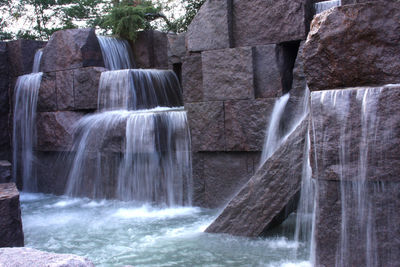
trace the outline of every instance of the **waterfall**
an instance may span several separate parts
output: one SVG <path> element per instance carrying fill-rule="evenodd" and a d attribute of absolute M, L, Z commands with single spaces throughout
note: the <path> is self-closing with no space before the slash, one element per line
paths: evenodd
<path fill-rule="evenodd" d="M 15 101 L 13 123 L 13 179 L 17 180 L 17 177 L 21 177 L 24 191 L 36 191 L 37 187 L 36 176 L 33 167 L 34 156 L 33 155 L 33 148 L 36 142 L 36 127 L 35 122 L 37 101 L 39 88 L 41 83 L 42 73 L 38 71 L 38 73 L 29 74 L 18 77 L 18 78 L 15 88 Z"/>
<path fill-rule="evenodd" d="M 319 2 L 314 4 L 315 14 L 318 14 L 324 11 L 334 7 L 341 6 L 341 0 L 329 0 L 331 1 L 327 1 Z"/>
<path fill-rule="evenodd" d="M 97 36 L 102 52 L 104 63 L 106 68 L 110 70 L 129 69 L 134 68 L 132 57 L 131 50 L 129 43 L 125 40 L 117 39 L 117 38 L 101 36 Z"/>
<path fill-rule="evenodd" d="M 331 172 L 338 176 L 339 192 L 338 201 L 340 205 L 341 216 L 340 221 L 340 235 L 337 244 L 332 244 L 336 249 L 336 266 L 353 266 L 355 261 L 366 267 L 381 266 L 380 262 L 386 262 L 382 255 L 378 256 L 378 248 L 384 251 L 386 257 L 397 257 L 392 255 L 396 248 L 389 248 L 384 244 L 380 244 L 378 240 L 385 240 L 382 235 L 396 223 L 395 219 L 390 217 L 389 203 L 382 203 L 383 196 L 390 193 L 384 182 L 374 180 L 379 177 L 379 164 L 387 164 L 374 162 L 375 169 L 370 167 L 371 158 L 386 159 L 385 151 L 382 151 L 392 137 L 384 130 L 394 125 L 388 125 L 378 115 L 378 109 L 383 109 L 380 99 L 383 88 L 368 88 L 351 91 L 347 90 L 334 90 L 320 93 L 319 100 L 322 105 L 322 114 L 329 114 L 330 123 L 334 123 L 335 130 L 339 135 L 337 146 L 332 148 L 332 133 L 328 132 L 317 133 L 313 129 L 313 136 L 319 134 L 318 141 L 315 145 L 316 177 L 325 170 L 324 166 L 317 166 L 327 160 L 332 161 L 332 152 L 338 153 L 338 163 L 332 162 Z M 376 224 L 376 219 L 384 212 L 388 212 L 383 220 L 379 220 L 379 224 Z M 317 124 L 325 122 L 313 122 L 314 128 L 323 129 L 323 125 Z"/>
<path fill-rule="evenodd" d="M 132 200 L 171 205 L 191 205 L 192 170 L 191 165 L 190 137 L 186 113 L 183 108 L 181 90 L 178 79 L 172 71 L 162 70 L 148 70 L 120 69 L 131 65 L 123 65 L 129 61 L 128 52 L 120 51 L 129 49 L 121 40 L 111 38 L 99 37 L 106 66 L 115 70 L 103 72 L 101 76 L 98 91 L 98 113 L 91 115 L 87 115 L 77 123 L 73 150 L 76 154 L 71 164 L 71 168 L 68 175 L 68 183 L 66 193 L 73 196 L 87 196 L 95 198 L 117 198 L 123 200 Z"/>
<path fill-rule="evenodd" d="M 32 73 L 38 73 L 40 70 L 40 66 L 41 60 L 43 53 L 43 49 L 38 49 L 35 54 L 34 59 L 32 70 Z"/>

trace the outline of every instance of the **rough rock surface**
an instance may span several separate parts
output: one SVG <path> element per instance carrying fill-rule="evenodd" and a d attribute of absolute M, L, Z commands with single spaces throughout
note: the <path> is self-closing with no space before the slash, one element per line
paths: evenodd
<path fill-rule="evenodd" d="M 307 86 L 306 79 L 306 77 L 304 73 L 304 63 L 303 56 L 302 58 L 304 43 L 306 42 L 301 42 L 299 48 L 297 57 L 294 65 L 293 74 L 292 87 L 290 91 L 291 95 L 302 96 Z"/>
<path fill-rule="evenodd" d="M 313 163 L 313 175 L 317 178 L 323 180 L 334 180 L 347 179 L 353 179 L 359 175 L 360 151 L 366 151 L 365 162 L 367 167 L 366 174 L 366 179 L 374 181 L 393 181 L 400 182 L 400 152 L 398 144 L 400 143 L 400 106 L 396 103 L 400 102 L 400 84 L 375 88 L 353 88 L 342 90 L 335 90 L 312 92 L 311 97 L 311 111 L 314 128 L 313 132 L 312 145 L 315 152 L 311 156 L 316 155 L 318 170 Z M 340 167 L 341 157 L 345 157 L 347 161 Z M 364 116 L 361 110 L 365 109 Z M 340 148 L 345 149 L 340 152 Z"/>
<path fill-rule="evenodd" d="M 342 0 L 342 5 L 357 4 L 371 2 L 399 2 L 396 0 Z"/>
<path fill-rule="evenodd" d="M 136 64 L 138 68 L 159 68 L 164 69 L 168 68 L 168 41 L 167 34 L 162 32 L 150 30 L 139 32 L 136 40 L 132 45 L 133 53 Z"/>
<path fill-rule="evenodd" d="M 46 45 L 46 42 L 41 41 L 27 40 L 18 40 L 7 42 L 8 54 L 8 58 L 10 69 L 10 77 L 17 77 L 21 75 L 27 74 L 32 72 L 33 65 L 35 52 Z"/>
<path fill-rule="evenodd" d="M 233 36 L 236 47 L 261 45 L 296 40 L 305 40 L 307 32 L 308 9 L 306 5 L 307 1 L 301 0 L 282 1 L 272 0 L 233 0 Z"/>
<path fill-rule="evenodd" d="M 74 106 L 75 110 L 97 109 L 98 95 L 98 89 L 101 73 L 107 69 L 99 67 L 88 67 L 90 68 L 74 69 L 74 82 L 73 80 L 74 87 Z"/>
<path fill-rule="evenodd" d="M 10 182 L 12 177 L 11 178 L 12 166 L 10 162 L 5 160 L 0 160 L 0 183 L 6 183 Z"/>
<path fill-rule="evenodd" d="M 11 267 L 28 267 L 37 266 L 60 267 L 94 267 L 94 264 L 89 260 L 79 256 L 71 254 L 60 254 L 45 252 L 30 248 L 2 248 L 0 251 L 0 266 Z"/>
<path fill-rule="evenodd" d="M 203 100 L 203 87 L 202 64 L 202 58 L 200 54 L 196 54 L 189 56 L 185 57 L 183 62 L 182 69 L 182 78 L 183 96 L 185 102 L 198 102 Z"/>
<path fill-rule="evenodd" d="M 95 33 L 94 29 L 69 29 L 55 32 L 51 37 L 43 51 L 41 66 L 42 72 L 47 72 L 65 70 L 94 66 L 104 67 L 104 64 L 100 46 Z"/>
<path fill-rule="evenodd" d="M 244 48 L 238 48 L 218 50 L 203 52 L 202 55 L 203 80 L 204 100 L 210 100 L 248 99 L 254 99 L 253 49 L 249 46 Z"/>
<path fill-rule="evenodd" d="M 20 206 L 19 197 L 19 193 L 14 183 L 4 183 L 0 185 L 0 247 L 17 247 L 24 246 L 24 236 L 22 226 Z M 0 259 L 2 259 L 1 254 Z"/>
<path fill-rule="evenodd" d="M 225 114 L 225 129 L 226 149 L 230 151 L 262 151 L 266 128 L 269 122 L 269 118 L 275 103 L 275 99 L 259 99 L 257 100 L 243 100 L 235 101 L 233 100 L 224 102 Z"/>
<path fill-rule="evenodd" d="M 188 103 L 184 105 L 188 113 L 188 119 L 191 135 L 192 151 L 225 151 L 224 122 L 224 103 L 220 101 L 213 102 L 208 102 Z"/>
<path fill-rule="evenodd" d="M 36 121 L 37 133 L 37 144 L 36 149 L 42 151 L 66 151 L 70 150 L 72 144 L 73 138 L 73 126 L 84 114 L 80 112 L 63 111 L 61 112 L 41 112 L 37 113 Z"/>
<path fill-rule="evenodd" d="M 400 239 L 396 237 L 400 236 L 400 224 L 398 223 L 400 219 L 400 182 L 385 182 L 378 184 L 374 182 L 369 182 L 366 186 L 370 198 L 368 202 L 371 207 L 370 222 L 362 221 L 361 223 L 354 206 L 347 204 L 345 210 L 345 218 L 347 219 L 348 233 L 346 241 L 348 249 L 344 251 L 344 261 L 338 261 L 344 266 L 368 266 L 366 259 L 371 259 L 375 266 L 400 266 Z M 337 265 L 337 259 L 341 259 L 338 253 L 341 242 L 342 208 L 342 204 L 341 189 L 350 190 L 351 183 L 345 183 L 341 186 L 339 181 L 333 181 L 319 180 L 318 184 L 315 231 L 315 251 L 316 259 L 315 266 L 333 266 Z M 367 249 L 368 240 L 366 235 L 359 234 L 364 226 L 372 227 L 373 236 L 372 249 Z M 346 197 L 347 202 L 356 202 L 356 199 L 349 199 L 348 193 Z"/>
<path fill-rule="evenodd" d="M 254 52 L 254 72 L 255 94 L 255 98 L 268 98 L 279 97 L 282 93 L 282 79 L 280 71 L 278 64 L 276 52 L 276 47 L 275 43 L 270 45 L 266 45 L 260 46 L 255 47 Z"/>
<path fill-rule="evenodd" d="M 185 40 L 186 38 L 186 34 L 184 33 L 176 34 L 170 33 L 167 35 L 168 41 L 168 65 L 171 67 L 173 64 L 182 63 L 183 59 L 186 55 L 186 44 Z"/>
<path fill-rule="evenodd" d="M 0 133 L 0 159 L 10 159 L 11 157 L 10 146 L 11 148 L 10 141 L 11 140 L 10 135 L 8 121 L 9 117 L 8 115 L 10 110 L 9 99 L 9 69 L 8 58 L 7 43 L 3 42 L 0 42 L 0 129 L 3 129 Z"/>
<path fill-rule="evenodd" d="M 230 46 L 228 20 L 229 22 L 228 5 L 226 0 L 209 0 L 204 3 L 195 17 L 189 26 L 186 37 L 187 39 L 187 47 L 188 51 L 195 52 L 229 48 Z"/>
<path fill-rule="evenodd" d="M 54 72 L 50 72 L 48 73 L 43 73 L 38 94 L 37 109 L 37 111 L 53 111 L 57 110 L 57 105 L 56 84 L 56 73 Z"/>
<path fill-rule="evenodd" d="M 322 90 L 365 85 L 379 85 L 400 82 L 400 63 L 398 59 L 400 55 L 400 22 L 397 18 L 400 11 L 400 3 L 386 3 L 373 2 L 363 4 L 338 7 L 317 15 L 312 22 L 311 29 L 303 49 L 304 68 L 310 90 Z"/>
<path fill-rule="evenodd" d="M 226 233 L 234 235 L 243 236 L 256 237 L 264 234 L 273 224 L 275 219 L 297 195 L 301 185 L 302 161 L 308 121 L 304 120 L 273 155 L 266 161 L 261 166 L 254 175 L 232 199 L 227 206 L 214 222 L 206 229 L 206 232 L 215 233 Z"/>

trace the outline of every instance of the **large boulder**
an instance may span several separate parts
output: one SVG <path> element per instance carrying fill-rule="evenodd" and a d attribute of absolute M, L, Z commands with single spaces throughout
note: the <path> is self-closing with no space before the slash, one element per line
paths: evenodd
<path fill-rule="evenodd" d="M 308 120 L 304 120 L 287 139 L 273 155 L 263 163 L 253 176 L 232 199 L 218 217 L 206 230 L 206 232 L 213 233 L 227 233 L 233 235 L 255 237 L 265 234 L 266 231 L 278 223 L 282 222 L 285 218 L 282 214 L 286 209 L 288 215 L 290 210 L 288 207 L 293 207 L 293 202 L 298 196 L 301 184 L 304 148 L 308 126 Z"/>
<path fill-rule="evenodd" d="M 22 225 L 21 216 L 19 197 L 19 193 L 14 183 L 4 183 L 0 185 L 0 247 L 19 247 L 24 246 L 24 237 Z M 1 252 L 0 254 L 0 259 L 2 259 Z"/>
<path fill-rule="evenodd" d="M 178 64 L 182 63 L 183 59 L 186 55 L 186 35 L 187 34 L 183 33 L 178 34 L 170 33 L 168 35 L 167 33 L 168 43 L 168 64 L 170 68 L 173 67 L 174 64 Z"/>
<path fill-rule="evenodd" d="M 107 69 L 100 67 L 89 67 L 87 68 L 75 69 L 73 74 L 74 80 L 73 79 L 74 110 L 92 110 L 97 109 L 98 101 L 98 90 L 101 74 L 103 72 Z M 70 94 L 58 89 L 60 97 L 64 94 Z M 66 77 L 70 77 L 68 73 Z M 64 102 L 64 105 L 68 105 L 68 104 Z M 59 75 L 60 79 L 63 77 Z M 58 107 L 61 109 L 61 105 Z"/>
<path fill-rule="evenodd" d="M 104 67 L 104 64 L 101 49 L 95 33 L 94 29 L 71 29 L 67 30 L 56 31 L 51 37 L 43 51 L 43 54 L 41 64 L 41 71 L 46 72 L 65 70 L 94 66 Z"/>
<path fill-rule="evenodd" d="M 94 267 L 93 263 L 87 259 L 80 256 L 75 255 L 71 254 L 60 254 L 52 253 L 41 251 L 31 248 L 2 248 L 0 251 L 0 266 L 15 267 L 47 266 L 50 267 Z"/>
<path fill-rule="evenodd" d="M 288 41 L 303 40 L 306 38 L 311 10 L 309 3 L 311 1 L 301 0 L 284 1 L 280 0 L 233 0 L 233 35 L 235 47 L 261 45 Z"/>
<path fill-rule="evenodd" d="M 400 55 L 400 22 L 397 18 L 400 13 L 400 3 L 388 3 L 373 2 L 362 4 L 337 7 L 317 15 L 312 22 L 311 29 L 303 50 L 304 68 L 310 90 L 322 90 L 365 85 L 377 85 L 400 82 L 400 63 L 398 59 Z"/>
<path fill-rule="evenodd" d="M 138 68 L 148 68 L 168 69 L 168 39 L 167 34 L 159 31 L 149 30 L 139 32 L 137 38 L 132 45 L 133 53 L 136 64 Z"/>
<path fill-rule="evenodd" d="M 197 14 L 189 26 L 186 36 L 187 40 L 187 49 L 192 52 L 206 51 L 209 50 L 222 49 L 231 47 L 230 32 L 229 26 L 231 18 L 231 15 L 228 8 L 228 3 L 231 1 L 221 0 L 207 0 L 202 6 Z"/>

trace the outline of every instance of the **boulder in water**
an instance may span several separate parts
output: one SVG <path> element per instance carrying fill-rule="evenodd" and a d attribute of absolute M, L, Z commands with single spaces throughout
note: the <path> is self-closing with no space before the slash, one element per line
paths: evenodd
<path fill-rule="evenodd" d="M 71 254 L 60 254 L 45 252 L 30 248 L 0 248 L 0 266 L 19 267 L 43 266 L 60 267 L 94 267 L 94 264 L 89 260 L 79 256 Z"/>
<path fill-rule="evenodd" d="M 94 66 L 104 67 L 104 63 L 100 46 L 95 33 L 94 29 L 69 29 L 55 32 L 51 37 L 43 51 L 41 66 L 41 71 L 46 72 L 65 70 Z"/>
<path fill-rule="evenodd" d="M 226 233 L 234 235 L 243 236 L 256 237 L 264 234 L 270 228 L 283 221 L 289 213 L 291 207 L 298 196 L 301 185 L 303 158 L 306 132 L 308 128 L 308 120 L 304 120 L 289 136 L 272 156 L 264 162 L 254 175 L 233 198 L 218 217 L 206 230 L 206 232 L 213 233 Z"/>
<path fill-rule="evenodd" d="M 303 51 L 305 73 L 310 90 L 322 90 L 365 85 L 379 85 L 400 82 L 400 63 L 398 59 L 400 55 L 400 22 L 397 18 L 400 13 L 400 3 L 390 3 L 372 2 L 363 4 L 343 6 L 335 8 L 317 15 L 312 22 L 311 29 Z"/>
<path fill-rule="evenodd" d="M 19 198 L 19 193 L 15 184 L 13 183 L 4 183 L 0 185 L 0 247 L 19 247 L 24 246 L 24 236 L 22 226 L 20 205 Z M 2 258 L 0 252 L 0 260 Z"/>

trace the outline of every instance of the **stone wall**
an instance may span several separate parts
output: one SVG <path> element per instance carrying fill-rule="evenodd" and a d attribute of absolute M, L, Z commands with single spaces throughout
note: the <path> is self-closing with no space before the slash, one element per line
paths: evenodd
<path fill-rule="evenodd" d="M 187 52 L 182 64 L 182 81 L 185 107 L 188 113 L 189 124 L 191 129 L 195 191 L 195 204 L 213 208 L 223 206 L 257 170 L 265 136 L 265 131 L 276 99 L 291 90 L 293 106 L 304 93 L 305 83 L 301 60 L 296 60 L 301 41 L 306 39 L 309 18 L 311 13 L 309 1 L 251 1 L 239 0 L 235 1 L 217 0 L 208 0 L 202 7 L 189 27 L 186 37 Z M 294 115 L 288 108 L 285 120 L 289 121 Z"/>

